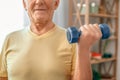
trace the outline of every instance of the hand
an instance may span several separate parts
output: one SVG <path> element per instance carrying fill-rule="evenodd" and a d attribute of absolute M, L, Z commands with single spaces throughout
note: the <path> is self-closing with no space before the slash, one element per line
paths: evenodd
<path fill-rule="evenodd" d="M 97 25 L 99 24 L 88 24 L 90 25 L 85 25 L 81 27 L 80 28 L 81 32 L 82 30 L 82 35 L 80 37 L 78 41 L 78 46 L 83 49 L 90 49 L 93 44 L 102 37 L 102 33 L 99 26 Z"/>
<path fill-rule="evenodd" d="M 90 54 L 90 49 L 93 44 L 102 37 L 102 33 L 99 26 L 96 24 L 91 25 L 93 24 L 88 24 L 90 25 L 85 25 L 81 27 L 80 28 L 81 32 L 82 30 L 82 34 L 81 34 L 79 39 L 78 42 L 78 52 L 77 50 L 78 54 L 78 55 L 76 59 L 76 65 L 73 79 L 76 80 L 92 80 L 92 72 L 90 60 L 90 56 L 89 52 Z"/>

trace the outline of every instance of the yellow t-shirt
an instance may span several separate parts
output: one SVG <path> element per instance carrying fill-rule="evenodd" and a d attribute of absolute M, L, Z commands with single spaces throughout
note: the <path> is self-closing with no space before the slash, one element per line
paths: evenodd
<path fill-rule="evenodd" d="M 66 37 L 66 33 L 65 29 L 61 28 L 56 25 L 54 28 L 44 34 L 39 36 L 30 31 L 29 27 L 22 30 L 14 32 L 8 35 L 4 43 L 4 45 L 1 53 L 0 62 L 0 77 L 8 77 L 8 80 L 70 80 L 70 77 L 73 71 L 74 71 L 76 48 L 76 44 L 69 44 Z"/>

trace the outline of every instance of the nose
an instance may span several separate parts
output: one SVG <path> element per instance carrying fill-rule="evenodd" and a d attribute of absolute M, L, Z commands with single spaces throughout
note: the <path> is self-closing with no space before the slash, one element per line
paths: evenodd
<path fill-rule="evenodd" d="M 38 3 L 41 4 L 39 3 L 43 4 L 44 2 L 44 0 L 36 0 L 36 4 Z"/>

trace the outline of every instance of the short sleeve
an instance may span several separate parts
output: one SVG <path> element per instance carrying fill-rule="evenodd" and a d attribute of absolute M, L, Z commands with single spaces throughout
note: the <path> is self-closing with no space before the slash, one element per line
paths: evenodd
<path fill-rule="evenodd" d="M 6 56 L 6 52 L 8 51 L 6 51 L 8 44 L 8 38 L 6 38 L 3 45 L 2 50 L 0 54 L 0 77 L 7 77 L 7 67 Z"/>
<path fill-rule="evenodd" d="M 77 45 L 75 44 L 73 44 L 73 48 L 72 49 L 73 53 L 72 60 L 72 70 L 71 68 L 72 72 L 71 70 L 71 76 L 73 76 L 75 68 L 76 62 L 77 49 Z"/>

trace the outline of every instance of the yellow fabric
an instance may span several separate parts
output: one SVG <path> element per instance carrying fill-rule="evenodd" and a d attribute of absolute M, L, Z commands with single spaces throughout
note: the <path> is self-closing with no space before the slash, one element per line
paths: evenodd
<path fill-rule="evenodd" d="M 1 53 L 0 64 L 0 77 L 8 77 L 8 80 L 70 80 L 71 73 L 74 71 L 76 48 L 76 44 L 69 44 L 66 37 L 66 33 L 65 29 L 55 26 L 54 28 L 44 34 L 39 36 L 30 31 L 30 29 L 26 28 L 22 30 L 14 32 L 8 35 L 6 39 Z"/>

